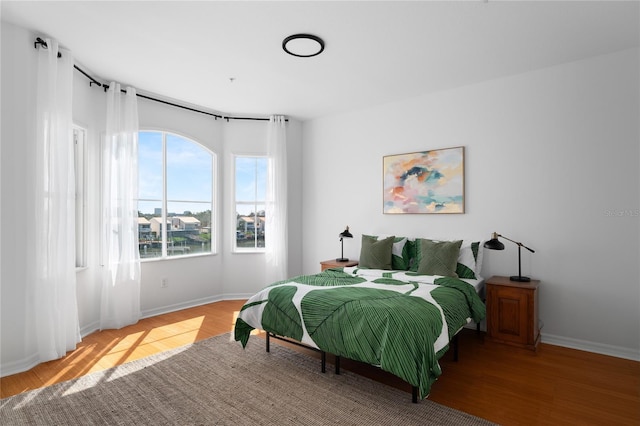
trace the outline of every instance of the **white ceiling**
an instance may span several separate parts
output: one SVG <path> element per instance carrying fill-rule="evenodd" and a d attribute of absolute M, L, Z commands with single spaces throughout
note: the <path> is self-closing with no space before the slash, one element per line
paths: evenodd
<path fill-rule="evenodd" d="M 234 116 L 263 116 L 283 114 L 304 120 L 457 87 L 634 47 L 640 46 L 640 10 L 638 1 L 555 1 L 551 2 L 529 1 L 372 1 L 225 2 L 217 1 L 133 1 L 103 2 L 93 1 L 5 1 L 1 2 L 1 19 L 33 30 L 39 35 L 56 39 L 73 53 L 77 64 L 101 81 L 114 81 L 134 86 L 141 92 L 181 101 Z M 314 34 L 324 39 L 326 46 L 322 54 L 311 59 L 288 56 L 281 48 L 282 40 L 289 35 L 302 32 Z"/>

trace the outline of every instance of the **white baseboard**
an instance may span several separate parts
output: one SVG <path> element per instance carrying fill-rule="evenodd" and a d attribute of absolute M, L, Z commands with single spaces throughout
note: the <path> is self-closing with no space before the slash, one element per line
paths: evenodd
<path fill-rule="evenodd" d="M 541 342 L 548 344 L 560 346 L 605 355 L 632 360 L 636 361 L 640 361 L 640 351 L 629 348 L 617 346 L 570 338 L 543 333 L 541 337 Z"/>
<path fill-rule="evenodd" d="M 88 335 L 100 329 L 99 325 L 99 321 L 95 321 L 91 323 L 86 325 L 80 329 L 80 333 L 83 338 Z"/>
<path fill-rule="evenodd" d="M 637 361 L 640 361 L 640 351 L 625 347 L 604 344 L 588 341 L 543 333 L 541 334 L 541 342 L 548 344 L 570 348 L 610 356 Z M 464 327 L 476 330 L 476 323 L 472 321 Z M 486 332 L 486 321 L 482 320 L 480 330 Z"/>
<path fill-rule="evenodd" d="M 224 295 L 216 296 L 198 299 L 179 303 L 142 311 L 142 318 L 146 318 L 173 312 L 224 300 L 238 300 L 247 299 L 253 295 L 251 294 L 226 294 Z"/>
<path fill-rule="evenodd" d="M 215 296 L 214 297 L 210 297 L 192 300 L 170 305 L 164 306 L 142 311 L 142 318 L 147 318 L 181 310 L 219 301 L 224 300 L 221 296 Z"/>

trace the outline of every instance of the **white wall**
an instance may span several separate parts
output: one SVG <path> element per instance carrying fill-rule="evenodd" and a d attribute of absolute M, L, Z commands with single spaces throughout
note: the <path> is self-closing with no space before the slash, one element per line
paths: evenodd
<path fill-rule="evenodd" d="M 231 255 L 232 240 L 235 236 L 235 220 L 231 220 L 231 207 L 227 208 L 231 197 L 232 168 L 226 163 L 231 152 L 264 154 L 266 150 L 267 121 L 223 120 L 139 98 L 140 129 L 165 130 L 180 134 L 199 142 L 217 154 L 216 184 L 218 215 L 215 219 L 218 230 L 215 255 L 147 261 L 142 263 L 141 306 L 144 317 L 222 299 L 246 298 L 267 284 L 264 278 L 264 255 Z M 33 139 L 35 108 L 35 88 L 36 52 L 32 45 L 36 35 L 18 27 L 2 22 L 2 146 L 1 170 L 2 200 L 0 290 L 0 375 L 12 374 L 34 366 L 35 346 L 25 279 L 30 263 L 30 250 L 24 235 L 30 223 L 27 163 L 30 157 L 29 141 Z M 88 130 L 88 182 L 87 267 L 77 272 L 77 295 L 81 331 L 84 335 L 98 328 L 100 287 L 99 230 L 100 136 L 104 133 L 106 96 L 100 88 L 90 87 L 87 79 L 75 71 L 74 82 L 73 115 L 75 123 Z M 301 274 L 302 199 L 301 195 L 302 131 L 300 123 L 290 118 L 287 128 L 290 185 L 289 208 L 289 271 L 291 275 Z M 168 279 L 168 287 L 160 288 L 162 278 Z"/>
<path fill-rule="evenodd" d="M 523 251 L 523 274 L 541 280 L 540 301 L 543 341 L 640 360 L 639 185 L 639 53 L 636 49 L 479 84 L 306 122 L 303 127 L 304 150 L 304 272 L 318 271 L 318 261 L 339 256 L 338 233 L 348 224 L 356 238 L 345 241 L 345 256 L 358 259 L 362 232 L 454 239 L 459 238 L 488 239 L 494 230 L 536 250 L 535 254 Z M 448 147 L 465 146 L 466 215 L 382 215 L 382 156 Z M 517 247 L 505 240 L 506 251 L 485 251 L 484 276 L 517 274 Z"/>

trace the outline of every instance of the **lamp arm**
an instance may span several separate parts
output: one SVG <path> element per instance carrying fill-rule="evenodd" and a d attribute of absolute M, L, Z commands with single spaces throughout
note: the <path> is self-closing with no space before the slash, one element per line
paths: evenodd
<path fill-rule="evenodd" d="M 520 242 L 515 241 L 503 235 L 499 234 L 496 235 L 499 237 L 505 239 L 512 242 L 516 244 L 520 247 L 522 247 L 528 250 L 532 253 L 534 253 L 536 252 L 532 249 L 526 246 Z"/>

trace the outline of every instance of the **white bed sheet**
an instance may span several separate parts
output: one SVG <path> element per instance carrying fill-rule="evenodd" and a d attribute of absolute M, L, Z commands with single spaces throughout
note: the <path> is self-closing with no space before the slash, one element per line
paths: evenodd
<path fill-rule="evenodd" d="M 461 280 L 466 282 L 473 286 L 476 290 L 477 293 L 480 294 L 484 287 L 484 279 L 465 279 L 461 278 Z"/>
<path fill-rule="evenodd" d="M 409 280 L 423 282 L 432 285 L 435 279 L 441 277 L 437 275 L 405 275 L 405 273 L 409 271 L 393 270 L 385 270 L 361 268 L 357 266 L 345 267 L 343 269 L 345 273 L 374 277 L 377 276 L 381 277 L 385 274 L 392 273 L 394 277 L 403 280 Z M 467 279 L 459 278 L 473 287 L 479 295 L 484 288 L 484 279 Z"/>

